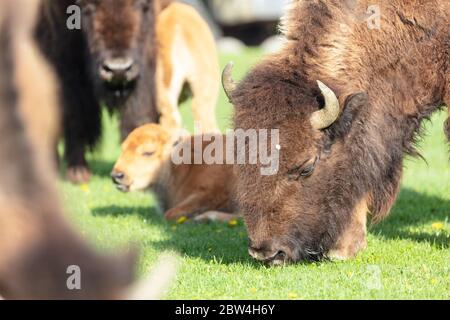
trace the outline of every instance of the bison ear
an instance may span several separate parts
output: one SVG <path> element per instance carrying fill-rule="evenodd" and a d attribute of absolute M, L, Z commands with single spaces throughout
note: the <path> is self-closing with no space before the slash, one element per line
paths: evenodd
<path fill-rule="evenodd" d="M 329 128 L 326 131 L 332 143 L 338 139 L 344 137 L 350 130 L 353 124 L 359 113 L 369 101 L 369 95 L 365 92 L 358 92 L 350 95 L 345 99 L 345 103 L 343 105 L 343 109 L 341 114 L 337 121 Z"/>

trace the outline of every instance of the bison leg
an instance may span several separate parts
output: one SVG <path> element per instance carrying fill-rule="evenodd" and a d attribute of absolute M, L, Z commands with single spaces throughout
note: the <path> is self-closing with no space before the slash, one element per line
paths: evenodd
<path fill-rule="evenodd" d="M 65 159 L 67 162 L 66 178 L 73 183 L 85 183 L 90 180 L 91 174 L 85 156 L 85 152 L 88 147 L 93 147 L 100 136 L 101 128 L 100 107 L 93 93 L 90 88 L 77 86 L 69 86 L 65 85 L 65 91 L 70 91 L 65 94 L 71 97 L 65 99 L 66 103 L 64 111 L 63 125 L 64 127 L 65 149 Z"/>
<path fill-rule="evenodd" d="M 354 257 L 362 250 L 366 248 L 367 244 L 366 238 L 367 230 L 366 226 L 368 209 L 367 204 L 365 200 L 362 200 L 356 207 L 354 211 L 353 216 L 349 225 L 344 231 L 334 248 L 327 254 L 328 258 L 335 260 L 346 260 Z"/>

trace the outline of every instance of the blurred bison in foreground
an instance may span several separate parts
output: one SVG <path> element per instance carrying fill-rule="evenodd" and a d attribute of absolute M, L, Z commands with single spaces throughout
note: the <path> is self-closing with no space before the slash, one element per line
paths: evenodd
<path fill-rule="evenodd" d="M 53 155 L 54 141 L 58 134 L 58 122 L 57 89 L 55 77 L 36 47 L 31 36 L 39 0 L 4 0 L 0 9 L 0 129 L 2 139 L 0 146 L 0 173 L 3 179 L 0 189 L 0 286 L 0 296 L 9 299 L 107 299 L 151 297 L 157 298 L 170 276 L 171 264 L 164 264 L 164 271 L 151 278 L 153 287 L 136 286 L 135 290 L 129 290 L 134 276 L 135 254 L 119 258 L 98 254 L 87 245 L 66 222 L 59 203 L 55 184 L 56 178 Z M 78 266 L 80 273 L 80 290 L 70 290 L 68 284 L 70 266 Z"/>
<path fill-rule="evenodd" d="M 389 213 L 399 191 L 404 154 L 417 155 L 413 145 L 422 121 L 444 104 L 450 105 L 450 2 L 446 0 L 385 0 L 376 2 L 377 6 L 371 6 L 371 1 L 314 1 L 293 1 L 282 25 L 287 40 L 283 49 L 254 68 L 237 87 L 230 77 L 225 77 L 225 86 L 236 109 L 235 126 L 242 129 L 279 129 L 281 142 L 280 169 L 275 176 L 261 176 L 258 166 L 244 165 L 238 167 L 238 200 L 248 226 L 250 254 L 257 259 L 275 265 L 304 259 L 315 260 L 327 257 L 342 259 L 353 257 L 366 246 L 366 219 L 369 212 L 373 220 L 379 221 Z"/>

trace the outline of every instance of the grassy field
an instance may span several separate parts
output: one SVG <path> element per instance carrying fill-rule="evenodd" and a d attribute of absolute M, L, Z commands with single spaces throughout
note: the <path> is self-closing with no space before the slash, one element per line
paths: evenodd
<path fill-rule="evenodd" d="M 445 117 L 444 113 L 434 116 L 432 123 L 426 123 L 427 135 L 420 145 L 420 149 L 429 164 L 420 159 L 407 159 L 402 191 L 390 217 L 380 225 L 370 227 L 369 248 L 352 261 L 335 263 L 330 262 L 294 265 L 281 268 L 268 268 L 252 260 L 247 253 L 247 241 L 245 228 L 242 222 L 235 226 L 215 224 L 208 225 L 184 224 L 174 224 L 165 222 L 157 211 L 154 198 L 148 193 L 123 194 L 115 190 L 109 178 L 109 173 L 119 152 L 119 139 L 117 131 L 117 121 L 106 114 L 104 118 L 105 126 L 104 137 L 98 151 L 88 156 L 95 175 L 89 185 L 73 186 L 65 182 L 61 182 L 62 193 L 67 210 L 72 220 L 98 248 L 111 250 L 126 247 L 130 241 L 140 245 L 142 256 L 139 267 L 140 275 L 148 272 L 160 254 L 165 251 L 176 252 L 181 258 L 181 266 L 167 299 L 411 299 L 450 299 L 450 172 L 449 149 L 443 134 L 443 124 Z M 223 65 L 230 60 L 236 61 L 236 77 L 242 76 L 248 68 L 260 58 L 259 50 L 250 50 L 240 57 L 222 56 L 221 61 Z M 231 108 L 222 92 L 217 116 L 223 129 L 230 127 Z M 192 129 L 192 118 L 189 112 L 189 106 L 182 106 L 187 128 Z"/>

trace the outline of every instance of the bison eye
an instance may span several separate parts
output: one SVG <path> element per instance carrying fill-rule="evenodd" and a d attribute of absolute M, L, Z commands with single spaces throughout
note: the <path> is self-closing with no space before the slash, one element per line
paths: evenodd
<path fill-rule="evenodd" d="M 307 167 L 302 171 L 301 170 L 300 176 L 303 177 L 307 177 L 311 176 L 315 169 L 315 165 L 311 165 Z"/>
<path fill-rule="evenodd" d="M 314 173 L 316 167 L 319 161 L 319 157 L 316 157 L 313 163 L 312 164 L 308 161 L 303 164 L 292 169 L 288 171 L 288 176 L 289 180 L 293 180 L 297 181 L 301 178 L 306 178 L 310 176 Z"/>

